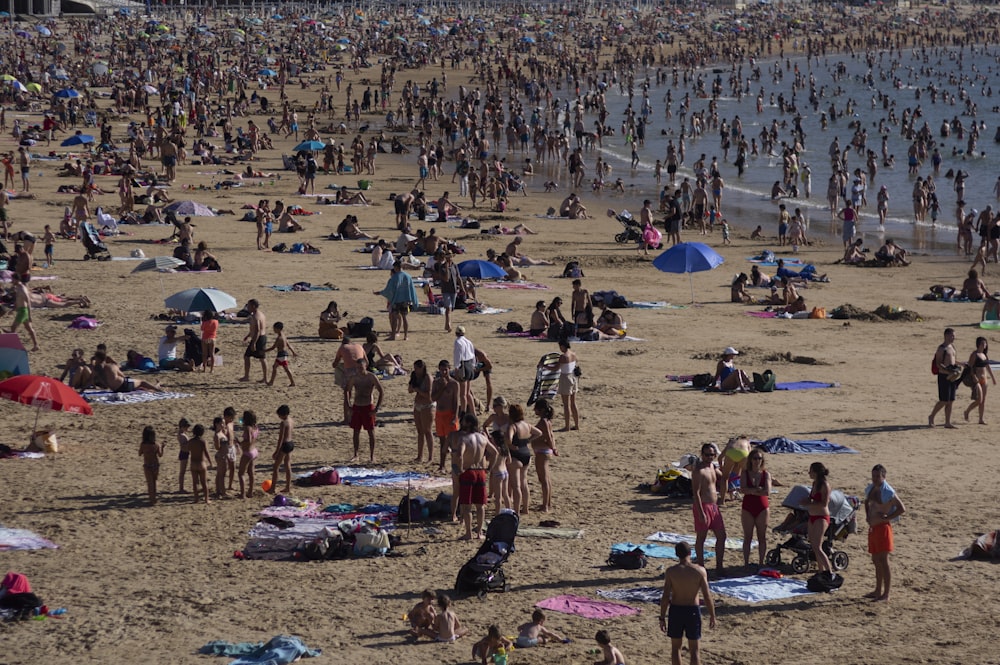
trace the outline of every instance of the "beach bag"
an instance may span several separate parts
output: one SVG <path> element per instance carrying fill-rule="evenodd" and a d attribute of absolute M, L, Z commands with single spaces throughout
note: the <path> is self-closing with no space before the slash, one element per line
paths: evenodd
<path fill-rule="evenodd" d="M 811 576 L 807 581 L 807 590 L 814 592 L 823 592 L 830 593 L 842 587 L 844 580 L 843 576 L 836 574 L 829 574 L 825 572 L 819 572 Z"/>
<path fill-rule="evenodd" d="M 756 392 L 772 392 L 775 390 L 776 378 L 772 370 L 764 370 L 762 374 L 753 373 L 753 378 L 754 388 Z"/>
<path fill-rule="evenodd" d="M 384 554 L 389 550 L 390 544 L 388 534 L 384 531 L 378 530 L 371 527 L 364 527 L 364 530 L 356 534 L 354 548 L 353 552 L 355 556 L 372 556 L 378 554 Z"/>
<path fill-rule="evenodd" d="M 714 383 L 714 375 L 707 373 L 703 373 L 692 376 L 692 385 L 694 388 L 703 389 L 707 388 Z"/>
<path fill-rule="evenodd" d="M 607 563 L 610 567 L 631 570 L 635 570 L 645 568 L 648 564 L 648 560 L 646 556 L 640 548 L 636 548 L 626 552 L 612 552 L 608 558 Z"/>
<path fill-rule="evenodd" d="M 969 550 L 969 559 L 990 560 L 1000 558 L 1000 531 L 990 531 L 976 538 Z"/>
<path fill-rule="evenodd" d="M 398 511 L 397 522 L 402 523 L 412 523 L 429 517 L 430 510 L 428 506 L 429 500 L 421 496 L 411 497 L 408 499 L 405 495 L 399 503 Z"/>
<path fill-rule="evenodd" d="M 524 332 L 523 326 L 519 323 L 511 321 L 507 323 L 505 329 L 506 333 L 520 333 Z"/>
<path fill-rule="evenodd" d="M 322 486 L 337 485 L 341 482 L 339 474 L 335 468 L 329 469 L 321 469 L 313 472 L 306 480 L 303 484 L 307 486 Z"/>
<path fill-rule="evenodd" d="M 939 375 L 939 369 L 938 365 L 936 361 L 936 351 L 933 357 L 932 355 L 931 371 L 932 375 Z"/>
<path fill-rule="evenodd" d="M 965 366 L 961 376 L 961 382 L 966 386 L 971 388 L 975 388 L 978 384 L 975 374 L 969 366 Z"/>
<path fill-rule="evenodd" d="M 358 322 L 354 322 L 348 323 L 348 334 L 350 337 L 365 338 L 374 328 L 374 320 L 370 317 L 364 317 Z"/>
<path fill-rule="evenodd" d="M 810 319 L 826 319 L 826 312 L 825 308 L 814 307 L 810 313 L 809 316 Z"/>
<path fill-rule="evenodd" d="M 574 260 L 567 263 L 564 269 L 562 277 L 567 278 L 579 278 L 585 276 L 581 268 L 579 261 Z"/>

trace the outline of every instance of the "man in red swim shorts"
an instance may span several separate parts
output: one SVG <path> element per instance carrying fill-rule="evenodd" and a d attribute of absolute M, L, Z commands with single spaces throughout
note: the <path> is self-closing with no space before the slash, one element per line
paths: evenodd
<path fill-rule="evenodd" d="M 705 565 L 704 547 L 708 532 L 712 531 L 716 539 L 716 570 L 722 573 L 726 536 L 725 528 L 718 502 L 719 495 L 724 481 L 721 471 L 715 461 L 718 451 L 712 443 L 705 443 L 701 450 L 701 459 L 692 472 L 693 511 L 696 542 L 697 563 Z"/>
<path fill-rule="evenodd" d="M 383 399 L 383 388 L 375 375 L 367 371 L 367 363 L 365 359 L 357 361 L 357 373 L 348 380 L 345 394 L 349 396 L 353 393 L 353 400 L 350 425 L 353 431 L 353 456 L 350 462 L 355 462 L 359 454 L 360 429 L 365 429 L 368 433 L 370 452 L 370 461 L 374 462 L 375 437 L 374 432 L 376 421 L 375 415 L 379 408 Z M 378 396 L 376 404 L 372 404 L 372 394 L 377 391 Z"/>
<path fill-rule="evenodd" d="M 905 513 L 905 508 L 895 491 L 886 481 L 886 468 L 878 463 L 872 470 L 872 483 L 866 487 L 864 503 L 869 526 L 868 550 L 872 557 L 876 575 L 875 590 L 865 596 L 876 601 L 888 601 L 890 596 L 891 576 L 889 565 L 889 555 L 894 549 L 892 523 Z"/>
<path fill-rule="evenodd" d="M 469 540 L 473 539 L 472 518 L 471 514 L 473 505 L 476 511 L 475 536 L 478 540 L 483 538 L 483 526 L 485 518 L 485 506 L 488 499 L 487 486 L 486 453 L 487 447 L 492 445 L 480 430 L 477 416 L 467 412 L 462 419 L 460 432 L 456 435 L 457 447 L 457 454 L 461 459 L 459 482 L 459 504 L 466 533 L 460 539 Z"/>
<path fill-rule="evenodd" d="M 443 359 L 439 364 L 439 368 L 433 379 L 431 393 L 431 398 L 436 404 L 435 422 L 436 430 L 440 445 L 440 461 L 439 470 L 444 471 L 448 448 L 447 441 L 449 435 L 459 429 L 457 418 L 460 385 L 451 374 L 449 361 Z M 458 470 L 454 470 L 454 475 L 458 474 Z"/>

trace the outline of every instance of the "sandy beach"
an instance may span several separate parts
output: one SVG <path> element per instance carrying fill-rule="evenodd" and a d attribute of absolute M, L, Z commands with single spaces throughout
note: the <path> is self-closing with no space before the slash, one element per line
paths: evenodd
<path fill-rule="evenodd" d="M 341 425 L 341 396 L 330 367 L 339 342 L 317 338 L 318 314 L 334 299 L 351 320 L 372 316 L 381 334 L 389 328 L 381 290 L 389 273 L 371 270 L 361 242 L 328 240 L 347 213 L 369 234 L 396 239 L 391 195 L 411 190 L 417 178 L 416 155 L 379 155 L 367 206 L 327 206 L 297 194 L 295 173 L 281 169 L 296 140 L 279 138 L 252 166 L 283 177 L 227 190 L 210 188 L 216 166 L 180 165 L 169 195 L 238 213 L 194 219 L 196 241 L 205 240 L 222 265 L 222 273 L 137 273 L 134 260 L 84 261 L 80 243 L 59 239 L 53 266 L 43 268 L 40 244 L 33 275 L 56 293 L 85 294 L 93 304 L 85 309 L 38 309 L 32 312 L 41 350 L 30 354 L 31 373 L 57 376 L 75 347 L 89 357 L 101 342 L 117 360 L 130 348 L 155 357 L 165 297 L 189 287 L 216 287 L 244 302 L 255 297 L 270 324 L 280 320 L 296 350 L 294 388 L 280 374 L 274 386 L 241 382 L 244 325 L 221 325 L 218 344 L 225 363 L 211 374 L 168 372 L 151 375 L 167 389 L 192 396 L 137 404 L 95 404 L 93 417 L 41 411 L 39 426 L 57 433 L 60 451 L 45 459 L 0 459 L 0 526 L 32 530 L 60 548 L 2 553 L 0 568 L 25 573 L 48 606 L 68 608 L 60 618 L 0 624 L 0 663 L 220 663 L 196 651 L 211 640 L 262 641 L 285 632 L 324 652 L 317 663 L 467 663 L 473 643 L 494 623 L 511 636 L 540 600 L 568 593 L 597 599 L 596 591 L 662 584 L 667 559 L 653 559 L 645 570 L 612 570 L 605 565 L 612 543 L 639 542 L 656 531 L 693 534 L 690 501 L 665 499 L 640 488 L 682 455 L 731 437 L 825 439 L 858 450 L 855 455 L 770 455 L 767 468 L 782 484 L 771 497 L 771 526 L 786 517 L 780 503 L 791 485 L 808 483 L 808 464 L 818 460 L 830 467 L 832 487 L 861 496 L 873 465 L 882 463 L 908 510 L 896 529 L 891 603 L 874 603 L 862 597 L 875 586 L 863 514 L 857 532 L 838 545 L 851 559 L 841 591 L 755 603 L 716 594 L 719 626 L 701 641 L 704 663 L 990 663 L 996 620 L 990 609 L 997 588 L 991 565 L 953 559 L 977 534 L 997 528 L 1000 514 L 984 482 L 997 471 L 993 383 L 983 426 L 962 419 L 970 389 L 959 388 L 954 430 L 926 426 L 937 392 L 928 365 L 946 327 L 956 328 L 958 359 L 965 362 L 979 335 L 1000 343 L 996 330 L 979 330 L 981 304 L 917 301 L 934 283 L 960 286 L 970 263 L 964 257 L 916 252 L 909 268 L 866 268 L 834 264 L 844 254 L 838 233 L 821 212 L 811 219 L 811 243 L 796 255 L 830 277 L 801 290 L 809 307 L 901 308 L 918 314 L 914 321 L 790 320 L 747 316 L 764 307 L 730 303 L 729 283 L 763 248 L 791 257 L 774 242 L 777 216 L 734 198 L 733 242 L 684 230 L 684 241 L 704 241 L 726 258 L 722 267 L 692 276 L 660 273 L 631 246 L 613 241 L 621 226 L 605 209 L 640 211 L 643 201 L 626 193 L 583 194 L 591 220 L 550 219 L 544 215 L 571 191 L 563 168 L 558 191 L 544 194 L 545 171 L 527 179 L 528 196 L 513 195 L 506 213 L 465 210 L 484 226 L 525 224 L 538 234 L 524 237 L 521 252 L 556 264 L 522 269 L 539 290 L 479 288 L 480 302 L 510 313 L 452 315 L 493 362 L 493 393 L 524 404 L 531 390 L 537 361 L 556 344 L 499 334 L 509 320 L 527 325 L 536 300 L 569 299 L 571 280 L 560 278 L 567 261 L 579 260 L 588 291 L 615 290 L 631 301 L 665 301 L 678 307 L 622 310 L 632 340 L 573 344 L 580 360 L 580 431 L 555 433 L 560 455 L 553 460 L 554 512 L 537 513 L 538 481 L 531 468 L 531 512 L 521 517 L 523 527 L 549 520 L 584 532 L 580 539 L 521 538 L 506 568 L 510 592 L 456 600 L 455 611 L 471 633 L 454 644 L 408 641 L 405 615 L 425 588 L 450 592 L 459 568 L 475 551 L 456 524 L 438 521 L 399 527 L 399 556 L 312 562 L 245 561 L 234 558 L 271 498 L 260 490 L 277 437 L 277 406 L 288 404 L 296 423 L 295 473 L 348 462 L 352 430 Z M 199 504 L 178 491 L 176 424 L 181 417 L 206 426 L 227 406 L 256 411 L 262 428 L 255 497 Z M 514 651 L 511 663 L 593 663 L 594 632 L 606 628 L 630 664 L 667 662 L 670 641 L 658 631 L 656 604 L 632 602 L 639 615 L 598 621 L 549 611 L 546 626 L 573 641 Z M 417 446 L 406 376 L 384 380 L 385 400 L 379 416 L 375 467 L 437 475 L 437 465 L 411 464 Z M 705 393 L 665 378 L 711 371 L 726 346 L 738 348 L 737 366 L 749 372 L 774 371 L 778 380 L 835 383 L 830 389 L 740 394 Z M 317 214 L 297 217 L 305 231 L 272 242 L 309 242 L 321 250 L 318 256 L 257 251 L 255 224 L 240 220 L 243 205 L 265 198 L 299 205 Z M 9 203 L 13 232 L 57 225 L 73 196 L 55 190 L 80 179 L 55 177 L 62 160 L 35 165 L 31 183 L 37 199 Z M 453 342 L 441 315 L 413 312 L 408 341 L 379 341 L 384 352 L 401 355 L 404 367 L 451 357 Z M 171 254 L 170 226 L 128 226 L 105 242 L 117 260 L 140 248 L 146 257 Z M 295 489 L 294 496 L 327 504 L 399 504 L 403 489 L 338 486 Z M 511 239 L 414 219 L 414 228 L 432 229 L 466 249 L 459 259 L 482 259 Z M 160 503 L 149 507 L 138 446 L 143 426 L 153 425 L 166 448 L 159 474 Z M 18 448 L 28 443 L 35 411 L 5 400 L 0 401 L 5 443 Z M 428 200 L 459 191 L 450 161 L 441 180 L 426 182 Z M 95 204 L 117 209 L 116 178 L 102 176 Z M 738 501 L 722 507 L 730 537 L 742 537 Z M 318 175 L 316 191 L 334 183 L 355 188 L 363 175 Z M 268 287 L 303 282 L 334 285 L 333 291 L 279 292 Z M 967 195 L 979 208 L 993 198 L 985 175 Z M 448 65 L 448 98 L 474 73 Z M 741 551 L 726 556 L 726 577 L 744 576 Z M 66 327 L 82 313 L 102 322 L 94 331 Z M 396 77 L 425 81 L 442 72 L 436 65 Z M 307 107 L 319 98 L 316 87 L 288 92 Z M 357 90 L 378 68 L 345 75 Z M 711 134 L 688 150 L 690 154 L 718 148 Z M 748 230 L 763 224 L 768 242 L 750 241 Z M 40 121 L 41 115 L 9 111 L 7 120 Z M 983 279 L 995 291 L 997 268 L 991 262 Z M 115 139 L 125 136 L 127 117 L 113 122 Z M 0 151 L 17 150 L 9 132 L 0 139 Z M 415 147 L 417 134 L 388 133 Z M 384 114 L 362 116 L 378 129 Z"/>

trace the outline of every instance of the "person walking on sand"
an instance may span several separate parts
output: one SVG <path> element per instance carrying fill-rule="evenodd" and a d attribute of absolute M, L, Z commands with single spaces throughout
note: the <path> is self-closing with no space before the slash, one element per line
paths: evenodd
<path fill-rule="evenodd" d="M 266 384 L 273 387 L 279 367 L 283 368 L 289 380 L 289 387 L 293 387 L 296 385 L 289 365 L 289 353 L 296 359 L 298 355 L 284 335 L 284 324 L 281 322 L 276 322 L 273 327 L 276 336 L 273 345 L 265 350 L 267 351 L 276 350 L 277 354 L 273 365 L 270 379 Z"/>
<path fill-rule="evenodd" d="M 872 469 L 872 482 L 866 487 L 864 503 L 867 520 L 869 524 L 868 550 L 871 555 L 875 569 L 875 590 L 864 597 L 877 601 L 890 601 L 891 573 L 889 565 L 889 555 L 894 549 L 892 522 L 897 520 L 907 511 L 896 492 L 886 481 L 886 468 L 878 463 Z"/>
<path fill-rule="evenodd" d="M 28 334 L 32 343 L 32 352 L 39 351 L 36 334 L 33 327 L 31 313 L 30 291 L 27 285 L 30 280 L 30 273 L 19 275 L 16 271 L 10 276 L 14 284 L 15 308 L 15 316 L 9 332 L 15 334 L 19 326 L 23 325 Z"/>
<path fill-rule="evenodd" d="M 935 427 L 935 418 L 939 411 L 943 410 L 945 418 L 944 428 L 954 429 L 955 425 L 951 422 L 952 410 L 956 396 L 957 382 L 948 378 L 956 364 L 957 353 L 954 346 L 955 332 L 953 328 L 946 328 L 944 332 L 944 341 L 937 349 L 934 356 L 932 368 L 933 373 L 937 375 L 938 393 L 938 400 L 928 418 L 928 427 Z"/>
<path fill-rule="evenodd" d="M 262 371 L 262 377 L 259 382 L 266 383 L 268 375 L 266 361 L 267 338 L 265 332 L 266 319 L 256 299 L 252 299 L 247 302 L 245 309 L 249 312 L 250 330 L 243 340 L 247 345 L 244 355 L 244 376 L 239 380 L 247 383 L 250 379 L 250 371 L 252 359 L 259 359 Z"/>
<path fill-rule="evenodd" d="M 984 416 L 987 391 L 987 376 L 996 386 L 996 380 L 988 356 L 988 340 L 984 337 L 976 337 L 976 348 L 970 357 L 966 371 L 971 373 L 975 384 L 973 388 L 973 400 L 964 412 L 964 419 L 968 422 L 970 413 L 978 407 L 978 423 L 985 426 Z"/>
<path fill-rule="evenodd" d="M 276 488 L 279 468 L 283 466 L 285 473 L 285 486 L 282 491 L 287 494 L 291 492 L 291 469 L 290 456 L 295 446 L 292 435 L 294 427 L 294 423 L 290 416 L 290 409 L 288 405 L 281 405 L 277 410 L 277 414 L 281 421 L 278 434 L 278 438 L 275 451 L 272 456 L 273 464 L 270 492 L 276 492 Z"/>
<path fill-rule="evenodd" d="M 374 295 L 382 295 L 388 302 L 390 333 L 387 340 L 395 340 L 401 329 L 404 342 L 408 336 L 408 323 L 407 316 L 410 310 L 419 303 L 415 287 L 411 276 L 403 270 L 401 262 L 397 260 L 392 267 L 390 276 L 384 288 L 380 291 L 374 291 Z"/>
<path fill-rule="evenodd" d="M 462 417 L 461 431 L 455 434 L 458 445 L 458 455 L 461 460 L 461 472 L 458 478 L 459 486 L 459 505 L 465 530 L 464 534 L 460 539 L 471 540 L 475 532 L 475 539 L 482 539 L 485 516 L 485 507 L 488 499 L 487 484 L 488 478 L 487 465 L 487 451 L 493 445 L 479 429 L 479 421 L 475 414 L 467 413 Z M 474 531 L 472 514 L 475 510 Z"/>
<path fill-rule="evenodd" d="M 374 430 L 376 422 L 376 414 L 381 405 L 384 394 L 383 388 L 377 377 L 368 371 L 366 359 L 362 358 L 358 361 L 357 374 L 348 380 L 346 391 L 349 397 L 353 391 L 353 399 L 350 426 L 353 431 L 353 456 L 349 462 L 356 462 L 359 454 L 360 430 L 365 429 L 368 434 L 370 453 L 370 462 L 374 462 L 375 439 Z M 372 395 L 374 391 L 378 393 L 377 401 L 372 405 Z"/>
<path fill-rule="evenodd" d="M 716 628 L 716 616 L 714 603 L 708 583 L 706 570 L 701 566 L 690 562 L 690 546 L 685 542 L 680 542 L 674 547 L 679 563 L 670 567 L 666 572 L 660 607 L 659 624 L 660 628 L 671 640 L 671 665 L 681 665 L 680 654 L 684 638 L 687 637 L 691 665 L 700 665 L 700 642 L 702 630 L 702 617 L 698 601 L 699 593 L 708 610 L 710 630 Z"/>
<path fill-rule="evenodd" d="M 698 563 L 704 565 L 704 547 L 708 532 L 712 531 L 716 539 L 716 571 L 722 573 L 725 550 L 726 532 L 718 501 L 725 480 L 715 462 L 718 453 L 713 443 L 705 443 L 701 449 L 701 459 L 692 473 L 693 510 L 696 539 L 695 547 Z"/>
<path fill-rule="evenodd" d="M 157 483 L 160 464 L 159 459 L 163 456 L 164 450 L 163 444 L 157 444 L 154 426 L 146 425 L 143 430 L 141 442 L 138 453 L 143 459 L 143 467 L 151 506 L 157 504 Z"/>

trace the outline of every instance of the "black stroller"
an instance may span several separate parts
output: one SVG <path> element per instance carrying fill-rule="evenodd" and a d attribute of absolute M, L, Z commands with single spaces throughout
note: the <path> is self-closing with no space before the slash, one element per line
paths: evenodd
<path fill-rule="evenodd" d="M 99 261 L 106 261 L 112 258 L 109 250 L 106 244 L 102 241 L 98 231 L 90 222 L 83 222 L 80 226 L 80 234 L 82 242 L 86 250 L 85 260 L 95 259 Z"/>
<path fill-rule="evenodd" d="M 475 593 L 481 600 L 489 592 L 506 592 L 510 588 L 502 566 L 516 549 L 514 544 L 519 524 L 518 514 L 505 509 L 493 518 L 486 529 L 486 538 L 474 556 L 462 566 L 457 576 L 455 587 L 457 593 Z"/>
<path fill-rule="evenodd" d="M 786 549 L 792 553 L 791 567 L 794 572 L 799 574 L 807 572 L 815 558 L 808 540 L 808 512 L 801 506 L 809 497 L 810 487 L 803 485 L 793 487 L 781 505 L 792 510 L 782 524 L 774 528 L 775 533 L 789 536 L 788 540 L 767 552 L 765 556 L 765 564 L 769 566 L 777 566 L 782 564 L 781 552 Z M 849 565 L 849 556 L 846 551 L 837 550 L 835 546 L 836 542 L 847 538 L 849 534 L 857 532 L 856 514 L 860 504 L 858 497 L 844 495 L 840 490 L 832 490 L 828 504 L 831 520 L 822 545 L 834 571 L 845 570 Z"/>
<path fill-rule="evenodd" d="M 612 208 L 607 211 L 609 217 L 613 217 L 622 224 L 625 230 L 615 235 L 615 241 L 620 244 L 628 244 L 641 242 L 643 238 L 641 225 L 626 209 L 617 214 Z"/>

